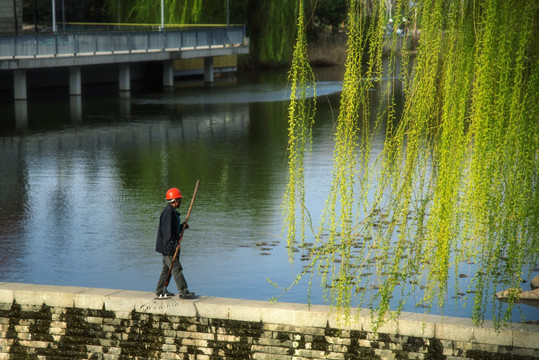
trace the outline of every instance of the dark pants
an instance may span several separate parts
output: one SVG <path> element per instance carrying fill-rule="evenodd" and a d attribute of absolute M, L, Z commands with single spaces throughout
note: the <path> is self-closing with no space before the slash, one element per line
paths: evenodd
<path fill-rule="evenodd" d="M 179 255 L 174 262 L 172 270 L 172 275 L 176 283 L 178 290 L 183 293 L 188 291 L 188 287 L 185 279 L 183 275 L 182 267 L 179 261 Z M 169 255 L 163 255 L 163 266 L 162 271 L 157 284 L 156 293 L 159 294 L 163 292 L 168 275 L 169 268 L 173 258 L 173 256 Z"/>

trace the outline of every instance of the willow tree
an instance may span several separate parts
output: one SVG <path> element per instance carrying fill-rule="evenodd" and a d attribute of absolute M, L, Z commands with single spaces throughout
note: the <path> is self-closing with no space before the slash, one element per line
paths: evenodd
<path fill-rule="evenodd" d="M 326 300 L 349 320 L 352 306 L 369 306 L 377 326 L 399 313 L 410 294 L 419 291 L 422 295 L 421 304 L 425 307 L 439 306 L 442 310 L 447 300 L 449 278 L 459 274 L 463 264 L 478 264 L 467 289 L 455 289 L 455 293 L 473 295 L 473 320 L 481 325 L 488 305 L 492 307 L 493 319 L 497 325 L 509 322 L 519 291 L 510 291 L 507 305 L 503 308 L 494 295 L 497 288 L 519 289 L 525 270 L 537 264 L 539 252 L 539 200 L 537 167 L 539 156 L 539 106 L 538 24 L 539 2 L 523 0 L 423 0 L 411 9 L 409 1 L 397 0 L 390 10 L 386 7 L 389 2 L 349 0 L 347 58 L 335 135 L 333 180 L 319 225 L 313 231 L 315 240 L 309 264 L 295 282 L 308 274 L 319 273 Z M 310 220 L 304 204 L 304 196 L 303 141 L 308 138 L 311 108 L 297 110 L 298 93 L 292 92 L 289 120 L 289 185 L 283 202 L 290 247 L 304 242 L 306 222 Z M 304 18 L 300 10 L 298 18 L 298 39 L 291 70 L 291 84 L 313 83 L 304 74 L 309 68 L 304 58 L 306 44 L 301 39 Z M 388 79 L 400 79 L 386 88 L 380 108 L 369 106 L 369 89 Z M 408 33 L 402 38 L 395 32 L 387 33 L 388 12 L 396 19 L 407 18 Z M 385 144 L 381 155 L 372 161 L 371 140 L 376 131 L 385 131 Z M 405 100 L 403 112 L 396 111 L 395 85 L 402 86 Z M 316 104 L 300 97 L 306 107 Z"/>
<path fill-rule="evenodd" d="M 268 1 L 262 0 L 236 1 L 228 0 L 164 0 L 164 21 L 166 25 L 173 26 L 188 24 L 226 24 L 228 20 L 232 23 L 247 24 L 247 34 L 251 39 L 249 56 L 254 64 L 259 64 L 268 66 L 290 64 L 296 28 L 297 1 L 279 0 Z M 156 25 L 161 23 L 161 0 L 107 0 L 107 5 L 109 16 L 119 22 Z M 227 19 L 227 10 L 230 15 Z"/>
<path fill-rule="evenodd" d="M 221 1 L 203 0 L 164 0 L 164 20 L 165 24 L 177 25 L 184 24 L 221 23 L 226 23 L 227 5 L 226 0 Z M 153 24 L 161 24 L 161 0 L 107 0 L 107 7 L 110 16 L 119 22 L 124 23 Z"/>

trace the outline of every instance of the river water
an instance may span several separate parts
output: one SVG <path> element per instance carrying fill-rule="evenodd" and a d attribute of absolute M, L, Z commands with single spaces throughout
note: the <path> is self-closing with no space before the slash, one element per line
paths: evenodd
<path fill-rule="evenodd" d="M 190 289 L 200 295 L 265 300 L 281 295 L 281 291 L 270 284 L 268 278 L 284 286 L 289 284 L 302 269 L 301 259 L 292 264 L 288 260 L 286 241 L 281 238 L 282 227 L 281 202 L 287 178 L 285 151 L 287 140 L 287 87 L 286 70 L 274 70 L 217 79 L 213 86 L 206 86 L 200 81 L 178 81 L 171 92 L 150 84 L 134 83 L 130 98 L 118 96 L 117 85 L 86 86 L 82 99 L 69 101 L 66 88 L 31 90 L 26 112 L 21 116 L 11 100 L 2 100 L 0 108 L 0 281 L 153 291 L 161 268 L 161 257 L 154 250 L 158 218 L 165 205 L 164 194 L 169 187 L 179 187 L 184 195 L 181 212 L 185 217 L 197 179 L 200 185 L 182 245 L 181 260 Z M 308 205 L 314 219 L 320 214 L 331 182 L 334 120 L 337 116 L 343 68 L 317 69 L 319 104 L 312 151 L 306 158 Z M 278 301 L 307 302 L 307 281 L 289 290 Z M 469 317 L 472 309 L 457 302 L 444 310 L 446 315 Z M 323 304 L 321 289 L 315 282 L 311 296 L 311 303 Z M 538 317 L 536 308 L 522 305 L 520 309 L 527 319 Z M 412 295 L 404 310 L 422 312 Z M 372 145 L 375 154 L 381 150 L 383 138 L 377 137 Z M 514 321 L 520 320 L 519 310 L 515 310 Z M 169 290 L 177 291 L 173 280 Z"/>

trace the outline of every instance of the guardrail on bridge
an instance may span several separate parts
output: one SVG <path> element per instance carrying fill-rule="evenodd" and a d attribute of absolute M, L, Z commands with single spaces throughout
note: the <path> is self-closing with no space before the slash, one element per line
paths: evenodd
<path fill-rule="evenodd" d="M 116 31 L 44 33 L 9 35 L 0 35 L 0 58 L 8 58 L 74 56 L 85 54 L 93 55 L 130 52 L 150 52 L 188 49 L 213 48 L 242 45 L 245 37 L 245 26 L 228 26 L 224 27 L 214 27 L 192 28 L 169 30 Z"/>

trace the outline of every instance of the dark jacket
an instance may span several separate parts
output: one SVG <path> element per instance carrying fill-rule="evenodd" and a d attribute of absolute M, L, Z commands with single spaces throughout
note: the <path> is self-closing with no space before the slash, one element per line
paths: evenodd
<path fill-rule="evenodd" d="M 172 205 L 168 204 L 161 213 L 156 242 L 156 251 L 164 255 L 173 255 L 178 244 L 182 224 L 180 222 L 179 214 L 177 213 Z"/>

